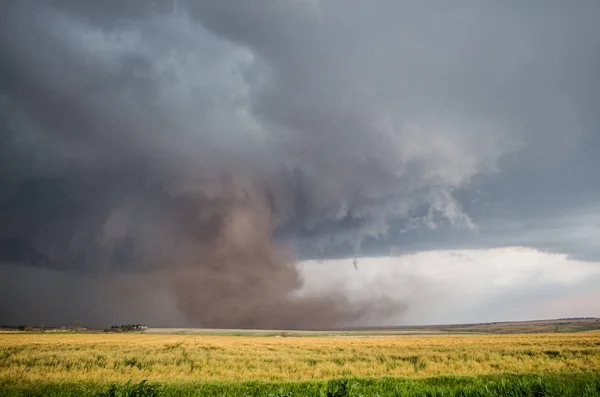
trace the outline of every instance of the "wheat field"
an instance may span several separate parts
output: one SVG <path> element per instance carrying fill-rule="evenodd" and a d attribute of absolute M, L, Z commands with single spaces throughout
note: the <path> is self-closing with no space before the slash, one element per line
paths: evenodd
<path fill-rule="evenodd" d="M 382 337 L 318 337 L 304 338 L 124 334 L 0 334 L 0 381 L 47 382 L 75 381 L 96 382 L 118 382 L 147 380 L 164 383 L 212 381 L 238 382 L 252 380 L 275 381 L 298 381 L 332 379 L 342 377 L 393 377 L 419 378 L 449 375 L 584 373 L 600 371 L 600 332 L 573 334 Z"/>

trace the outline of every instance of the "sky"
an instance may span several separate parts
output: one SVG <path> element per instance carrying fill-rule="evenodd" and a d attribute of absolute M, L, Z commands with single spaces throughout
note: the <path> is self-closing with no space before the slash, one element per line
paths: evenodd
<path fill-rule="evenodd" d="M 302 0 L 141 1 L 8 0 L 0 19 L 0 324 L 84 324 L 98 328 L 118 323 L 146 323 L 152 326 L 185 326 L 267 328 L 322 328 L 343 326 L 477 322 L 600 315 L 600 247 L 600 180 L 595 170 L 600 169 L 600 27 L 596 22 L 600 4 L 595 1 L 529 3 L 525 2 Z"/>

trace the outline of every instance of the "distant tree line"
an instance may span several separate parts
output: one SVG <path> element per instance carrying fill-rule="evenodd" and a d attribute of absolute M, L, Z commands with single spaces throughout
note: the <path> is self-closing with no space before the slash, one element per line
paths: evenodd
<path fill-rule="evenodd" d="M 147 325 L 141 324 L 128 324 L 124 325 L 112 325 L 109 329 L 105 329 L 104 332 L 129 332 L 140 331 L 148 329 Z"/>

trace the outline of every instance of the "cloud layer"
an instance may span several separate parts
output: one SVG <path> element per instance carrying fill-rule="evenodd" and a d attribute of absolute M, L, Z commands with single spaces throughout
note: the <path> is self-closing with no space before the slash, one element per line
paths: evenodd
<path fill-rule="evenodd" d="M 324 326 L 354 322 L 371 315 L 384 317 L 401 305 L 371 296 L 358 303 L 333 295 L 316 301 L 293 298 L 304 282 L 292 258 L 346 257 L 366 253 L 385 256 L 392 250 L 435 249 L 446 245 L 466 247 L 528 244 L 591 259 L 597 252 L 591 244 L 573 239 L 562 240 L 550 231 L 569 229 L 572 237 L 593 226 L 572 207 L 590 204 L 599 192 L 592 173 L 597 161 L 600 89 L 596 71 L 600 69 L 600 29 L 593 17 L 600 6 L 592 1 L 570 6 L 556 1 L 542 8 L 518 3 L 488 4 L 466 1 L 451 5 L 385 1 L 261 1 L 250 5 L 245 1 L 95 2 L 9 0 L 0 19 L 0 261 L 89 274 L 143 273 L 160 279 L 176 296 L 176 303 L 190 322 L 210 326 Z"/>
<path fill-rule="evenodd" d="M 396 256 L 361 258 L 356 271 L 349 260 L 300 261 L 299 268 L 305 283 L 294 295 L 317 301 L 324 295 L 340 296 L 352 303 L 360 304 L 366 300 L 384 299 L 397 305 L 385 315 L 373 312 L 345 324 L 355 326 L 469 323 L 593 316 L 600 317 L 600 293 L 597 287 L 600 277 L 600 263 L 570 259 L 566 256 L 522 247 L 508 247 L 500 249 L 439 250 Z M 150 274 L 105 274 L 101 276 L 82 275 L 77 272 L 64 272 L 21 266 L 0 267 L 0 276 L 7 286 L 0 290 L 0 299 L 13 304 L 1 308 L 0 317 L 10 324 L 69 325 L 77 320 L 88 326 L 105 327 L 114 323 L 145 323 L 153 327 L 183 327 L 191 325 L 178 307 L 175 294 Z"/>
<path fill-rule="evenodd" d="M 339 291 L 358 300 L 365 296 L 383 295 L 406 303 L 407 310 L 383 320 L 383 324 L 440 324 L 486 322 L 596 316 L 600 316 L 600 293 L 597 289 L 597 284 L 600 279 L 600 263 L 571 259 L 563 254 L 556 254 L 523 247 L 506 247 L 494 249 L 438 250 L 395 256 L 363 258 L 359 263 L 360 275 L 344 260 L 309 261 L 302 263 L 303 272 L 306 276 L 306 285 L 302 293 L 309 295 L 327 288 Z"/>

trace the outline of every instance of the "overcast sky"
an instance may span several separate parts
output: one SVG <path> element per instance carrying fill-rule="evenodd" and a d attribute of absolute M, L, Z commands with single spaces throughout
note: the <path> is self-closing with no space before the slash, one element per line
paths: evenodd
<path fill-rule="evenodd" d="M 291 0 L 147 1 L 8 0 L 0 17 L 0 281 L 0 323 L 72 323 L 75 319 L 98 327 L 120 322 L 144 322 L 165 326 L 318 327 L 367 324 L 466 322 L 599 315 L 600 233 L 600 76 L 600 3 L 593 0 L 544 2 Z"/>

